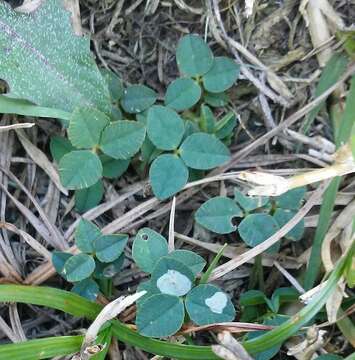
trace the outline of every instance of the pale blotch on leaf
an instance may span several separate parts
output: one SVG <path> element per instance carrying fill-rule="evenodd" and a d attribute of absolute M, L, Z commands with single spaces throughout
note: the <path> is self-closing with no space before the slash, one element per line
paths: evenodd
<path fill-rule="evenodd" d="M 188 293 L 192 286 L 190 279 L 186 276 L 175 270 L 169 270 L 158 279 L 156 284 L 161 293 L 171 295 L 178 296 L 182 296 Z"/>
<path fill-rule="evenodd" d="M 205 304 L 208 306 L 211 311 L 218 314 L 222 314 L 224 309 L 227 305 L 228 299 L 226 295 L 222 292 L 216 292 L 212 297 L 208 298 L 205 300 Z"/>

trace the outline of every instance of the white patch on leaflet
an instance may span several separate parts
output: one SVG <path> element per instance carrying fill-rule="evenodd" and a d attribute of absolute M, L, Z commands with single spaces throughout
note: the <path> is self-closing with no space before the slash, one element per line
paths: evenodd
<path fill-rule="evenodd" d="M 222 314 L 225 307 L 226 307 L 228 300 L 227 295 L 222 292 L 216 292 L 212 297 L 208 298 L 205 300 L 205 304 L 208 306 L 211 311 L 218 314 Z"/>
<path fill-rule="evenodd" d="M 169 270 L 158 279 L 156 284 L 161 293 L 165 294 L 178 296 L 182 296 L 186 294 L 191 290 L 192 284 L 188 277 L 175 270 Z"/>

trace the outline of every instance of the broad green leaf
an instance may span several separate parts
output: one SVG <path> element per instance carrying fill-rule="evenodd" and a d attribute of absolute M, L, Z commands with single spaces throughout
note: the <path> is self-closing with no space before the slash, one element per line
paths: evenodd
<path fill-rule="evenodd" d="M 145 110 L 154 104 L 157 98 L 157 95 L 155 91 L 143 85 L 133 85 L 126 88 L 121 99 L 121 105 L 124 111 L 128 113 L 133 113 L 131 114 L 139 113 Z"/>
<path fill-rule="evenodd" d="M 191 79 L 185 78 L 179 78 L 170 83 L 167 89 L 165 97 L 165 105 L 177 111 L 181 111 L 186 110 L 194 106 L 199 100 L 202 92 L 200 86 L 196 82 Z"/>
<path fill-rule="evenodd" d="M 205 102 L 209 105 L 213 107 L 223 107 L 227 105 L 229 101 L 229 98 L 227 94 L 223 92 L 221 93 L 210 93 L 206 91 L 204 94 L 203 98 Z"/>
<path fill-rule="evenodd" d="M 234 201 L 226 197 L 218 196 L 220 197 L 214 197 L 202 204 L 195 214 L 195 219 L 199 224 L 208 229 L 212 231 L 217 233 L 224 234 L 230 233 L 236 230 L 237 226 L 232 224 L 232 219 L 235 217 L 239 217 L 243 216 L 242 210 L 236 205 Z"/>
<path fill-rule="evenodd" d="M 29 101 L 22 99 L 11 98 L 11 97 L 4 95 L 0 95 L 0 113 L 7 114 L 15 114 L 34 117 L 39 117 L 60 119 L 60 121 L 64 127 L 68 127 L 71 113 L 58 109 L 38 106 Z"/>
<path fill-rule="evenodd" d="M 123 94 L 124 89 L 123 86 L 121 78 L 119 77 L 113 72 L 107 69 L 102 68 L 104 69 L 100 69 L 101 73 L 103 77 L 107 83 L 111 98 L 112 102 L 114 103 L 118 103 Z"/>
<path fill-rule="evenodd" d="M 190 291 L 185 300 L 186 309 L 192 321 L 199 325 L 204 325 L 232 321 L 235 317 L 235 310 L 233 305 L 227 294 L 226 294 L 219 288 L 213 285 L 207 284 L 201 284 Z"/>
<path fill-rule="evenodd" d="M 71 291 L 91 301 L 95 301 L 99 292 L 99 287 L 97 283 L 94 280 L 90 279 L 85 279 L 75 284 Z"/>
<path fill-rule="evenodd" d="M 138 331 L 141 335 L 158 338 L 161 337 L 165 337 L 173 335 L 180 329 L 183 323 L 185 314 L 183 302 L 178 297 L 165 294 L 157 294 L 150 297 L 141 304 L 138 308 L 136 323 Z"/>
<path fill-rule="evenodd" d="M 273 216 L 278 224 L 280 228 L 290 221 L 296 214 L 296 211 L 286 210 L 278 208 L 275 212 Z M 297 241 L 301 239 L 304 233 L 305 227 L 305 223 L 303 218 L 302 220 L 295 225 L 285 236 L 285 238 L 290 240 Z"/>
<path fill-rule="evenodd" d="M 152 142 L 158 149 L 167 150 L 171 150 L 176 149 L 179 145 L 181 141 L 185 131 L 184 123 L 180 116 L 173 110 L 163 106 L 155 105 L 150 108 L 148 112 L 147 125 L 147 133 L 149 137 Z"/>
<path fill-rule="evenodd" d="M 169 253 L 168 257 L 179 261 L 188 267 L 192 272 L 195 276 L 201 272 L 205 266 L 206 265 L 206 261 L 199 255 L 191 251 L 185 250 L 175 250 L 170 253 Z"/>
<path fill-rule="evenodd" d="M 95 254 L 99 261 L 106 263 L 112 262 L 119 258 L 119 257 L 123 252 L 128 240 L 128 235 L 122 234 L 113 234 L 111 235 L 103 235 L 99 237 L 94 240 L 94 246 Z"/>
<path fill-rule="evenodd" d="M 199 76 L 204 74 L 208 72 L 211 68 L 213 64 L 213 53 L 209 47 L 199 36 L 194 34 L 189 34 L 191 35 L 186 35 L 179 41 L 176 52 L 176 56 L 177 64 L 181 73 L 190 77 Z"/>
<path fill-rule="evenodd" d="M 23 14 L 16 12 L 4 1 L 0 2 L 0 15 L 1 23 L 0 42 L 3 49 L 0 54 L 0 78 L 4 80 L 9 84 L 11 96 L 28 100 L 40 106 L 65 110 L 71 112 L 78 106 L 92 106 L 104 111 L 109 111 L 110 106 L 109 93 L 106 83 L 102 77 L 90 52 L 90 45 L 89 38 L 76 36 L 72 29 L 69 13 L 63 9 L 62 1 L 56 0 L 42 2 L 40 7 L 30 14 Z"/>
<path fill-rule="evenodd" d="M 200 115 L 200 120 L 199 125 L 200 123 L 200 128 L 205 132 L 209 133 L 213 133 L 215 128 L 216 123 L 216 119 L 213 113 L 209 107 L 202 103 Z"/>
<path fill-rule="evenodd" d="M 161 235 L 155 231 L 148 228 L 144 228 L 139 230 L 134 240 L 132 248 L 132 255 L 133 259 L 140 269 L 141 269 L 145 272 L 150 273 L 153 271 L 154 267 L 160 258 L 164 256 L 168 255 L 168 247 L 166 239 Z"/>
<path fill-rule="evenodd" d="M 50 151 L 53 158 L 57 163 L 59 163 L 62 157 L 75 149 L 67 138 L 58 136 L 52 136 L 50 140 Z"/>
<path fill-rule="evenodd" d="M 96 265 L 95 270 L 93 274 L 94 278 L 99 279 L 111 279 L 121 270 L 124 263 L 125 256 L 123 252 L 119 257 L 119 258 L 114 261 L 110 263 L 103 263 L 96 259 L 95 261 Z"/>
<path fill-rule="evenodd" d="M 271 236 L 278 230 L 279 230 L 279 226 L 275 219 L 269 214 L 257 213 L 259 214 L 251 214 L 244 218 L 240 224 L 238 228 L 239 233 L 242 239 L 248 246 L 253 247 L 261 243 L 267 239 Z"/>
<path fill-rule="evenodd" d="M 240 297 L 239 302 L 241 306 L 253 306 L 263 304 L 267 303 L 266 302 L 266 297 L 264 293 L 262 291 L 258 290 L 250 290 L 241 294 Z"/>
<path fill-rule="evenodd" d="M 81 219 L 75 231 L 74 236 L 76 245 L 82 252 L 87 253 L 94 253 L 94 242 L 97 238 L 101 236 L 101 232 L 99 228 L 93 223 L 85 219 Z"/>
<path fill-rule="evenodd" d="M 119 107 L 115 105 L 113 105 L 111 109 L 111 111 L 109 115 L 111 121 L 116 121 L 123 120 L 123 115 Z"/>
<path fill-rule="evenodd" d="M 86 188 L 95 184 L 102 176 L 102 165 L 98 156 L 94 153 L 88 150 L 81 150 L 77 151 L 73 151 L 68 153 L 62 157 L 59 163 L 59 172 L 62 185 L 71 190 Z"/>
<path fill-rule="evenodd" d="M 79 107 L 74 110 L 71 117 L 70 124 L 68 130 L 68 135 L 69 139 L 73 145 L 77 148 L 82 149 L 90 149 L 98 145 L 100 140 L 101 134 L 105 127 L 109 124 L 110 120 L 108 116 L 96 109 L 91 107 Z"/>
<path fill-rule="evenodd" d="M 152 142 L 150 141 L 149 137 L 146 137 L 142 145 L 141 150 L 141 160 L 146 164 L 144 165 L 149 164 L 158 156 L 162 153 L 162 151 L 156 148 Z"/>
<path fill-rule="evenodd" d="M 104 188 L 103 184 L 100 179 L 97 183 L 85 189 L 75 190 L 75 208 L 79 213 L 83 213 L 93 208 L 99 204 L 102 199 L 104 192 Z"/>
<path fill-rule="evenodd" d="M 130 159 L 124 160 L 118 160 L 104 154 L 100 156 L 100 158 L 103 168 L 103 176 L 112 179 L 118 178 L 125 173 L 128 168 L 130 163 Z"/>
<path fill-rule="evenodd" d="M 275 198 L 275 202 L 277 206 L 284 209 L 293 210 L 298 210 L 301 205 L 301 203 L 306 193 L 306 189 L 305 187 L 301 187 L 299 188 L 293 189 Z"/>
<path fill-rule="evenodd" d="M 164 256 L 157 263 L 153 270 L 151 278 L 151 288 L 153 292 L 160 292 L 166 294 L 178 296 L 182 296 L 186 294 L 192 289 L 193 283 L 195 277 L 193 272 L 185 265 L 183 263 L 168 256 Z"/>
<path fill-rule="evenodd" d="M 102 134 L 100 145 L 101 149 L 105 154 L 117 159 L 127 160 L 137 153 L 144 140 L 146 130 L 143 124 L 133 121 L 123 120 L 125 121 L 117 121 L 112 123 L 106 127 Z"/>
<path fill-rule="evenodd" d="M 81 281 L 89 277 L 94 272 L 95 266 L 95 262 L 93 258 L 89 255 L 83 253 L 81 254 L 75 255 L 71 257 L 65 262 L 63 270 L 63 274 L 65 275 L 67 280 L 71 282 L 76 282 Z"/>
<path fill-rule="evenodd" d="M 175 194 L 179 191 L 186 185 L 188 178 L 188 170 L 181 159 L 175 155 L 169 154 L 164 154 L 159 156 L 155 159 L 151 165 L 149 173 L 149 178 L 154 194 L 158 199 L 163 200 Z"/>
<path fill-rule="evenodd" d="M 234 188 L 234 199 L 245 211 L 249 212 L 262 207 L 266 205 L 269 201 L 269 197 L 259 196 L 249 196 L 245 195 L 236 188 Z"/>
<path fill-rule="evenodd" d="M 54 267 L 58 274 L 62 275 L 65 279 L 66 277 L 63 273 L 64 265 L 67 260 L 74 255 L 65 252 L 57 251 L 53 251 L 52 254 L 52 263 Z"/>
<path fill-rule="evenodd" d="M 220 139 L 225 139 L 226 137 L 231 135 L 237 123 L 235 114 L 232 112 L 228 112 L 222 119 L 217 122 L 215 129 L 215 135 Z"/>
<path fill-rule="evenodd" d="M 213 62 L 213 64 L 209 71 L 203 76 L 203 83 L 206 90 L 212 93 L 219 93 L 223 92 L 231 87 L 235 83 L 239 76 L 240 70 L 240 66 L 235 63 L 232 59 L 225 57 L 216 57 Z"/>
<path fill-rule="evenodd" d="M 207 170 L 221 165 L 227 162 L 230 158 L 230 153 L 227 147 L 218 139 L 213 135 L 202 133 L 195 133 L 185 139 L 180 148 L 180 155 L 187 166 L 194 169 Z"/>

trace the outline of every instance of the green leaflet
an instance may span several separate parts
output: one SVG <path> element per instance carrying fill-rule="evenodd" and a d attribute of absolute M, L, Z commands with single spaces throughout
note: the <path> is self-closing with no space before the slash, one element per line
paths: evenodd
<path fill-rule="evenodd" d="M 168 255 L 168 247 L 166 239 L 161 235 L 153 230 L 146 228 L 141 228 L 137 234 L 134 240 L 132 248 L 132 256 L 135 262 L 139 267 L 139 268 L 148 273 L 152 273 L 154 267 L 159 259 L 164 256 Z"/>
<path fill-rule="evenodd" d="M 218 139 L 212 135 L 200 132 L 201 133 L 195 133 L 186 138 L 179 149 L 181 157 L 187 166 L 194 169 L 205 170 L 219 166 L 227 162 L 230 158 L 230 153 L 228 148 Z"/>
<path fill-rule="evenodd" d="M 135 121 L 121 120 L 123 121 L 115 121 L 105 128 L 101 137 L 100 147 L 105 154 L 117 159 L 126 160 L 132 157 L 136 153 L 138 152 L 144 141 L 146 130 L 144 125 Z"/>
<path fill-rule="evenodd" d="M 203 83 L 206 90 L 212 93 L 220 93 L 228 89 L 232 86 L 239 76 L 240 68 L 232 59 L 225 57 L 216 57 L 211 68 L 203 77 Z"/>
<path fill-rule="evenodd" d="M 236 230 L 237 226 L 232 224 L 232 219 L 235 217 L 241 217 L 243 214 L 240 208 L 236 205 L 234 201 L 226 197 L 219 196 L 212 198 L 206 202 L 199 208 L 195 214 L 195 220 L 201 225 L 211 231 L 221 234 L 225 234 L 230 233 Z"/>
<path fill-rule="evenodd" d="M 136 322 L 139 333 L 145 336 L 154 337 L 164 337 L 173 335 L 180 329 L 183 323 L 185 311 L 183 303 L 181 299 L 175 296 L 164 294 L 157 294 L 150 297 L 141 304 L 137 316 Z"/>
<path fill-rule="evenodd" d="M 85 279 L 89 277 L 93 272 L 95 268 L 95 263 L 92 257 L 86 254 L 79 254 L 70 257 L 65 263 L 62 271 L 68 281 L 73 282 L 77 282 Z"/>
<path fill-rule="evenodd" d="M 233 321 L 235 314 L 235 309 L 229 297 L 216 286 L 209 284 L 203 284 L 197 286 L 189 292 L 186 298 L 186 309 L 192 321 L 193 321 L 198 325 L 204 325 L 223 322 Z"/>
<path fill-rule="evenodd" d="M 68 130 L 68 135 L 69 139 L 73 146 L 79 149 L 90 149 L 98 145 L 100 141 L 101 134 L 105 127 L 109 124 L 110 120 L 108 116 L 96 109 L 91 107 L 78 107 L 73 112 L 70 120 L 70 124 Z"/>
<path fill-rule="evenodd" d="M 187 78 L 180 78 L 175 80 L 168 86 L 165 97 L 165 105 L 177 111 L 182 111 L 190 108 L 194 106 L 199 100 L 202 92 L 200 87 L 194 80 Z"/>
<path fill-rule="evenodd" d="M 163 154 L 156 158 L 153 162 L 150 168 L 149 175 L 150 182 L 155 195 L 158 199 L 163 200 L 173 195 L 182 189 L 186 185 L 188 178 L 188 170 L 181 159 L 175 155 L 169 154 Z"/>
<path fill-rule="evenodd" d="M 69 13 L 63 9 L 60 0 L 44 1 L 41 6 L 30 15 L 17 13 L 4 1 L 0 2 L 0 41 L 2 49 L 0 53 L 0 77 L 9 84 L 11 97 L 25 99 L 43 107 L 53 108 L 71 112 L 79 105 L 83 105 L 95 107 L 105 112 L 110 110 L 110 96 L 106 82 L 102 77 L 90 52 L 89 41 L 87 37 L 75 36 L 70 23 Z"/>
<path fill-rule="evenodd" d="M 95 184 L 102 177 L 102 165 L 98 156 L 94 153 L 88 150 L 79 150 L 77 151 L 71 151 L 62 157 L 59 164 L 59 171 L 61 182 L 67 189 L 81 189 L 89 187 Z"/>
<path fill-rule="evenodd" d="M 100 179 L 97 183 L 87 188 L 81 189 L 75 191 L 75 208 L 79 213 L 83 213 L 93 208 L 99 204 L 104 194 L 104 188 L 103 184 Z"/>
<path fill-rule="evenodd" d="M 251 214 L 245 217 L 240 224 L 238 228 L 239 233 L 242 239 L 248 246 L 253 247 L 261 243 L 267 239 L 275 233 L 279 229 L 279 225 L 276 221 L 271 215 L 262 213 L 258 213 L 256 214 Z"/>
<path fill-rule="evenodd" d="M 185 75 L 190 77 L 202 75 L 208 72 L 212 66 L 213 62 L 213 54 L 208 45 L 197 35 L 192 34 L 185 36 L 179 41 L 176 52 L 176 58 L 179 69 L 181 73 Z"/>
<path fill-rule="evenodd" d="M 183 121 L 181 117 L 173 110 L 163 106 L 155 105 L 150 108 L 148 112 L 147 123 L 147 133 L 149 137 L 152 142 L 158 149 L 165 150 L 172 150 L 176 149 L 179 145 L 181 141 L 185 131 L 185 126 Z"/>

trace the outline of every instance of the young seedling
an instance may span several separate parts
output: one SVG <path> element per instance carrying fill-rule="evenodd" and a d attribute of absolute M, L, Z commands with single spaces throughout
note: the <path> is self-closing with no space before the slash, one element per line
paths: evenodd
<path fill-rule="evenodd" d="M 140 284 L 138 288 L 139 291 L 145 290 L 146 294 L 138 301 L 136 323 L 138 331 L 143 335 L 150 337 L 166 337 L 176 334 L 182 326 L 186 319 L 186 315 L 198 325 L 203 325 L 233 320 L 235 316 L 235 309 L 228 296 L 219 288 L 210 284 L 196 284 L 197 275 L 202 271 L 206 264 L 203 258 L 191 251 L 183 250 L 175 250 L 169 253 L 167 241 L 163 236 L 148 228 L 143 228 L 138 232 L 133 244 L 132 251 L 133 259 L 140 268 L 151 275 L 149 280 Z"/>
<path fill-rule="evenodd" d="M 81 253 L 74 255 L 63 252 L 54 251 L 52 255 L 52 263 L 58 273 L 67 281 L 74 283 L 72 291 L 91 300 L 95 300 L 101 287 L 101 291 L 105 293 L 110 286 L 111 279 L 119 272 L 123 265 L 124 259 L 124 255 L 123 251 L 128 239 L 128 235 L 123 234 L 103 235 L 98 227 L 89 221 L 82 219 L 79 223 L 75 233 L 75 243 Z"/>

